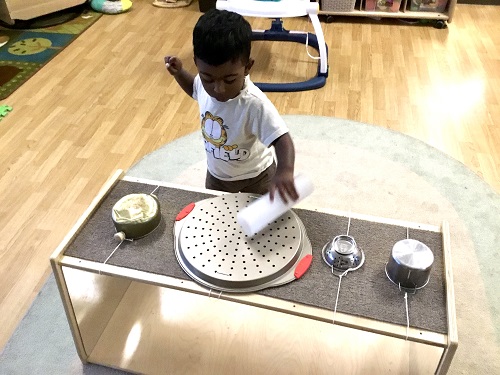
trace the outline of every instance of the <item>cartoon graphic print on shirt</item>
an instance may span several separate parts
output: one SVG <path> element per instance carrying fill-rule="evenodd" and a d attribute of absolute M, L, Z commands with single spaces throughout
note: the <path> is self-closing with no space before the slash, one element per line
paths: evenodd
<path fill-rule="evenodd" d="M 228 138 L 227 133 L 228 126 L 223 124 L 223 119 L 220 117 L 212 115 L 209 111 L 206 111 L 202 118 L 201 125 L 202 134 L 205 141 L 205 149 L 207 153 L 211 153 L 214 158 L 226 161 L 232 161 L 236 160 L 240 161 L 245 160 L 249 157 L 249 150 L 238 148 L 238 144 L 230 145 L 226 145 L 227 139 Z"/>

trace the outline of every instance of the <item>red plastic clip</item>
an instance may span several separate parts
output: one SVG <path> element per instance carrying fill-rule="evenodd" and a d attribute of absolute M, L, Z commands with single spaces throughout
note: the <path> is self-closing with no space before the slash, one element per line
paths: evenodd
<path fill-rule="evenodd" d="M 177 215 L 175 220 L 178 221 L 182 220 L 183 219 L 194 209 L 195 205 L 195 203 L 190 203 L 180 211 Z"/>
<path fill-rule="evenodd" d="M 301 259 L 295 269 L 294 274 L 295 278 L 298 279 L 304 275 L 304 274 L 309 268 L 312 262 L 312 258 L 313 258 L 311 254 L 308 254 Z"/>

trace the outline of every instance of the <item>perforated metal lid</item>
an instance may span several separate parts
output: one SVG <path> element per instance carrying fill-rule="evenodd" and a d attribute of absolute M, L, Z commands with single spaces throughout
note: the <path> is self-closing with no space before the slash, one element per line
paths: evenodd
<path fill-rule="evenodd" d="M 252 202 L 256 197 L 250 194 L 239 193 L 223 195 L 198 202 L 188 216 L 177 223 L 175 228 L 177 257 L 183 269 L 195 280 L 211 288 L 225 291 L 242 292 L 259 290 L 271 286 L 279 285 L 294 280 L 293 271 L 297 263 L 304 255 L 313 253 L 302 223 L 295 213 L 289 211 L 268 225 L 265 229 L 251 237 L 244 234 L 236 218 L 238 212 Z"/>

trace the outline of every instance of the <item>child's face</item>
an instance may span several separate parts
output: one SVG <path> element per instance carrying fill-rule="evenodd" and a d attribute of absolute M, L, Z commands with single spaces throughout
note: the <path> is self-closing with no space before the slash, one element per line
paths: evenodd
<path fill-rule="evenodd" d="M 248 74 L 255 60 L 251 59 L 246 65 L 239 59 L 233 61 L 229 61 L 223 64 L 216 66 L 210 65 L 195 57 L 195 63 L 197 68 L 204 88 L 210 96 L 221 102 L 225 102 L 238 96 L 243 87 L 245 78 Z"/>

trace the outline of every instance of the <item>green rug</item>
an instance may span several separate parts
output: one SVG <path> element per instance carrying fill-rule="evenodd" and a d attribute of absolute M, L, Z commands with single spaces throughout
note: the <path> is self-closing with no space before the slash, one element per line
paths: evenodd
<path fill-rule="evenodd" d="M 10 29 L 0 26 L 0 100 L 5 99 L 23 84 L 48 62 L 66 47 L 88 28 L 100 18 L 103 14 L 88 10 L 84 10 L 81 15 L 69 21 L 59 25 L 35 29 Z"/>

